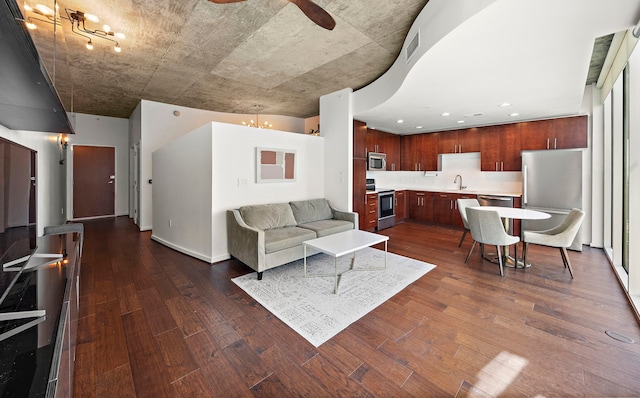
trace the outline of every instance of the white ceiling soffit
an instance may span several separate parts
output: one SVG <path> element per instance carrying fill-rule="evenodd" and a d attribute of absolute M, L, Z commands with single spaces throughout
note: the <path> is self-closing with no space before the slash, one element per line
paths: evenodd
<path fill-rule="evenodd" d="M 483 8 L 479 6 L 471 17 L 452 20 L 449 13 L 448 23 L 442 21 L 446 9 L 470 10 L 467 5 L 473 1 L 457 0 L 440 1 L 431 0 L 417 19 L 408 36 L 409 41 L 420 30 L 421 49 L 416 51 L 419 58 L 407 65 L 404 50 L 388 72 L 370 85 L 354 93 L 354 118 L 366 122 L 368 126 L 385 131 L 401 134 L 436 131 L 579 114 L 585 89 L 585 83 L 594 42 L 597 37 L 633 28 L 640 14 L 640 3 L 636 0 L 616 0 L 604 2 L 597 0 L 498 0 Z M 376 103 L 370 99 L 375 85 L 385 85 L 389 98 Z M 436 17 L 440 29 L 449 28 L 448 34 L 441 30 L 434 32 Z M 396 83 L 402 79 L 402 75 L 406 75 L 399 88 Z M 509 107 L 500 107 L 505 103 L 511 103 Z M 397 123 L 398 118 L 405 121 L 401 124 Z M 447 111 L 450 116 L 440 116 Z"/>

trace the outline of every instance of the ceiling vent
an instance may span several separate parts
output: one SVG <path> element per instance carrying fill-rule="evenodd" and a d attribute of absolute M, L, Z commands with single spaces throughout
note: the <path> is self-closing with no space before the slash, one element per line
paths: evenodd
<path fill-rule="evenodd" d="M 409 43 L 406 49 L 406 53 L 407 63 L 411 58 L 411 57 L 420 45 L 419 32 L 420 31 L 418 31 Z"/>

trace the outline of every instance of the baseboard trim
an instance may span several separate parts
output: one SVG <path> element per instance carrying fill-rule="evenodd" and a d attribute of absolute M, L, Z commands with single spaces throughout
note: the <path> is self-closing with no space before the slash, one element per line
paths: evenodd
<path fill-rule="evenodd" d="M 151 239 L 170 248 L 182 253 L 198 259 L 206 262 L 211 263 L 210 264 L 214 262 L 211 256 L 207 256 L 202 254 L 185 248 L 174 244 L 161 238 L 157 236 L 152 234 Z"/>

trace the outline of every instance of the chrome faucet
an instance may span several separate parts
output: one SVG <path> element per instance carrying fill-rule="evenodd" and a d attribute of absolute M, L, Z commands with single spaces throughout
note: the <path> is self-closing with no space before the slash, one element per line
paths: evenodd
<path fill-rule="evenodd" d="M 460 175 L 456 175 L 455 180 L 454 178 L 454 183 L 457 183 L 459 179 L 459 182 L 458 189 L 461 190 L 465 189 L 467 187 L 462 185 L 462 176 Z"/>

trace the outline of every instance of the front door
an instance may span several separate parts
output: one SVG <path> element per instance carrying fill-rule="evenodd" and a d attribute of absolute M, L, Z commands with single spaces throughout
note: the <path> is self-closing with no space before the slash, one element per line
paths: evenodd
<path fill-rule="evenodd" d="M 114 216 L 115 186 L 115 147 L 84 146 L 76 145 L 73 149 L 73 219 Z"/>

